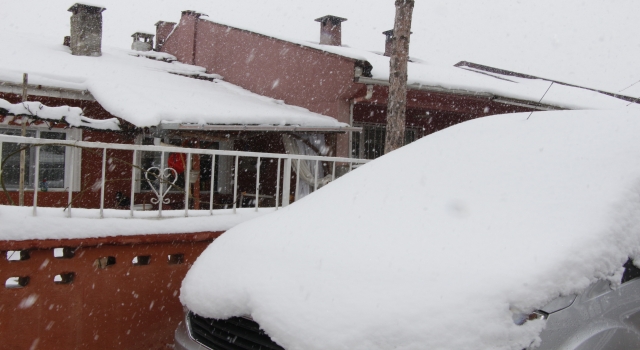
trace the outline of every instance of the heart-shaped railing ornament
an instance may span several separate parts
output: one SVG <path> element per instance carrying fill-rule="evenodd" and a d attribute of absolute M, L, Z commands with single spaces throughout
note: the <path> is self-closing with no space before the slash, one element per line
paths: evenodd
<path fill-rule="evenodd" d="M 149 167 L 145 173 L 145 178 L 153 192 L 156 194 L 157 198 L 153 198 L 149 201 L 154 204 L 157 204 L 161 202 L 164 204 L 169 204 L 170 200 L 169 198 L 164 198 L 169 191 L 175 184 L 178 178 L 178 174 L 176 170 L 172 168 L 166 168 L 163 170 L 157 167 Z M 161 185 L 164 183 L 168 184 L 166 190 L 161 190 L 163 186 Z M 149 173 L 156 178 L 153 180 L 149 179 Z M 157 170 L 157 176 L 155 172 L 151 170 Z M 157 181 L 157 189 L 155 185 Z M 173 180 L 170 179 L 173 175 Z"/>

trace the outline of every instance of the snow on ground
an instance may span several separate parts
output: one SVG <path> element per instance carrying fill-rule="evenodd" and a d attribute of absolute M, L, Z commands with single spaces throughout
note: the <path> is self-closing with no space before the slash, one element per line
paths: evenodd
<path fill-rule="evenodd" d="M 514 325 L 513 312 L 531 312 L 559 295 L 577 292 L 598 278 L 617 274 L 628 256 L 638 256 L 640 248 L 640 150 L 637 146 L 640 113 L 629 111 L 566 111 L 484 117 L 447 128 L 369 163 L 285 209 L 234 227 L 210 245 L 195 263 L 182 283 L 181 302 L 197 313 L 207 317 L 221 318 L 250 314 L 273 339 L 287 349 L 502 349 L 519 350 L 536 341 L 545 321 L 530 321 L 521 326 Z"/>
<path fill-rule="evenodd" d="M 274 209 L 262 208 L 257 212 L 252 208 L 238 208 L 235 215 L 231 209 L 214 210 L 214 215 L 210 216 L 208 210 L 190 210 L 188 219 L 184 217 L 184 210 L 177 210 L 163 211 L 163 219 L 158 219 L 156 211 L 135 211 L 135 218 L 129 218 L 130 212 L 125 210 L 104 209 L 104 219 L 99 219 L 99 210 L 93 209 L 72 209 L 72 218 L 68 218 L 62 208 L 54 208 L 38 207 L 35 218 L 31 207 L 0 206 L 0 240 L 63 239 L 73 239 L 154 234 L 188 233 L 225 231 L 238 224 L 274 211 Z"/>
<path fill-rule="evenodd" d="M 139 127 L 156 126 L 163 122 L 227 124 L 288 125 L 324 127 L 348 126 L 333 118 L 310 112 L 306 109 L 285 104 L 281 101 L 255 94 L 219 79 L 212 82 L 194 79 L 170 73 L 185 75 L 206 75 L 212 79 L 220 76 L 204 73 L 204 68 L 178 63 L 170 63 L 157 60 L 165 57 L 161 55 L 153 59 L 132 56 L 132 50 L 112 48 L 103 45 L 103 55 L 99 57 L 72 56 L 70 50 L 59 42 L 53 42 L 34 35 L 28 35 L 6 31 L 0 31 L 3 52 L 0 56 L 0 82 L 22 83 L 22 73 L 28 73 L 30 84 L 82 90 L 88 90 L 107 111 Z"/>

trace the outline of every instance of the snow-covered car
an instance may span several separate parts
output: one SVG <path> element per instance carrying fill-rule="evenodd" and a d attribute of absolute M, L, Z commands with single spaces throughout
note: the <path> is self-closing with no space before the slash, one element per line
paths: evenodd
<path fill-rule="evenodd" d="M 409 349 L 640 349 L 640 278 L 632 259 L 640 262 L 640 112 L 630 111 L 569 111 L 493 116 L 465 122 L 426 137 L 363 166 L 291 206 L 234 227 L 210 245 L 197 260 L 183 281 L 180 299 L 190 311 L 176 333 L 177 349 Z"/>

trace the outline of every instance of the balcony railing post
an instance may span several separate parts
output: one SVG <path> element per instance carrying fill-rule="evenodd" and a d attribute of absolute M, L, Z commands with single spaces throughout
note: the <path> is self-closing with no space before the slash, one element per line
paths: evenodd
<path fill-rule="evenodd" d="M 234 180 L 233 199 L 233 211 L 234 215 L 236 213 L 237 205 L 237 201 L 238 173 L 239 157 L 237 154 L 235 158 L 234 176 Z"/>
<path fill-rule="evenodd" d="M 284 168 L 283 183 L 282 206 L 285 207 L 290 204 L 290 194 L 291 178 L 292 162 L 290 157 L 286 157 L 284 161 Z"/>
<path fill-rule="evenodd" d="M 132 166 L 132 175 L 131 188 L 130 199 L 131 197 L 130 204 L 130 216 L 133 217 L 134 215 L 134 204 L 135 190 L 136 176 L 137 170 L 135 165 L 137 161 L 137 150 L 133 150 L 133 155 L 132 164 L 134 164 L 134 166 Z"/>
<path fill-rule="evenodd" d="M 277 157 L 277 170 L 276 183 L 275 202 L 275 210 L 278 210 L 279 205 L 280 189 L 280 181 L 281 163 L 281 159 Z"/>
<path fill-rule="evenodd" d="M 69 170 L 70 168 L 68 180 L 69 178 L 68 189 L 68 200 L 67 217 L 71 218 L 72 202 L 72 198 L 74 173 L 74 166 L 69 167 Z M 71 162 L 75 162 L 75 147 L 71 146 L 70 155 Z"/>
<path fill-rule="evenodd" d="M 336 180 L 335 179 L 336 163 L 336 161 L 333 161 L 332 170 L 332 181 Z"/>
<path fill-rule="evenodd" d="M 159 198 L 158 207 L 159 205 L 158 213 L 158 217 L 162 217 L 162 209 L 164 202 L 164 177 L 165 165 L 164 167 L 165 159 L 165 153 L 163 150 L 161 153 L 160 170 L 160 172 L 158 176 L 159 182 L 159 191 L 158 200 Z"/>
<path fill-rule="evenodd" d="M 185 217 L 188 217 L 189 201 L 190 187 L 191 181 L 190 177 L 191 171 L 191 162 L 192 154 L 188 152 L 187 157 L 185 169 L 185 190 L 185 197 L 184 201 L 185 205 Z"/>
<path fill-rule="evenodd" d="M 257 157 L 257 161 L 256 165 L 257 169 L 256 178 L 256 188 L 255 195 L 256 193 L 255 202 L 255 210 L 258 211 L 259 205 L 259 187 L 260 175 L 261 161 L 261 157 Z"/>
<path fill-rule="evenodd" d="M 41 147 L 38 146 L 34 147 L 35 151 L 35 167 L 33 195 L 33 216 L 37 216 L 37 202 L 38 198 L 39 180 L 39 172 L 40 152 L 40 148 Z M 2 154 L 1 147 L 1 142 L 0 145 L 0 155 Z"/>
<path fill-rule="evenodd" d="M 102 162 L 102 171 L 101 184 L 100 205 L 100 218 L 104 218 L 104 199 L 105 193 L 106 165 L 107 149 L 105 148 L 103 149 Z"/>
<path fill-rule="evenodd" d="M 214 153 L 212 156 L 211 154 L 212 160 L 211 171 L 210 190 L 210 194 L 209 207 L 210 215 L 213 215 L 213 209 L 214 193 L 215 173 L 216 156 Z"/>
<path fill-rule="evenodd" d="M 296 165 L 296 185 L 295 192 L 294 201 L 297 201 L 299 196 L 299 192 L 300 176 L 300 167 L 301 159 L 298 159 Z"/>
<path fill-rule="evenodd" d="M 318 185 L 318 180 L 319 162 L 320 161 L 316 160 L 315 165 L 314 186 L 314 193 L 317 189 Z"/>

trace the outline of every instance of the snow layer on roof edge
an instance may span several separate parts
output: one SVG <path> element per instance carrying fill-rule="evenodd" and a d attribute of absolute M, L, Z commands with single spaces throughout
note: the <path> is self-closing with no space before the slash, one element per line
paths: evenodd
<path fill-rule="evenodd" d="M 84 116 L 81 108 L 65 106 L 53 107 L 46 106 L 39 102 L 23 102 L 12 104 L 3 99 L 0 99 L 0 110 L 6 111 L 6 115 L 19 117 L 26 116 L 44 120 L 65 122 L 74 127 L 85 127 L 100 130 L 120 130 L 120 121 L 116 118 L 112 118 L 104 120 L 99 120 Z"/>
<path fill-rule="evenodd" d="M 440 131 L 368 164 L 285 209 L 235 227 L 210 245 L 194 264 L 182 284 L 181 301 L 202 316 L 221 318 L 249 313 L 276 342 L 288 349 L 496 349 L 520 350 L 535 341 L 544 323 L 531 321 L 521 327 L 514 324 L 510 307 L 530 312 L 557 296 L 580 291 L 597 278 L 617 273 L 628 256 L 638 256 L 640 244 L 640 152 L 635 146 L 640 125 L 640 113 L 631 111 L 595 112 L 566 111 L 537 113 L 527 120 L 528 114 L 492 116 L 466 122 Z"/>

